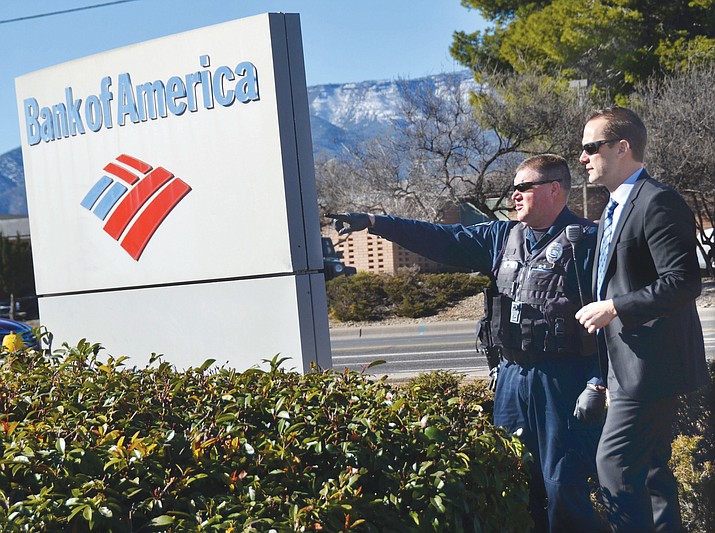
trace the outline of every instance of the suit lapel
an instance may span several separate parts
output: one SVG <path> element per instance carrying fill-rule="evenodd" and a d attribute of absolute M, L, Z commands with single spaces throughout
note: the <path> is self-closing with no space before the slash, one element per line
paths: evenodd
<path fill-rule="evenodd" d="M 638 179 L 634 185 L 620 215 L 616 226 L 615 226 L 609 246 L 608 255 L 606 265 L 606 272 L 608 272 L 612 260 L 615 254 L 615 250 L 620 239 L 620 235 L 632 212 L 638 201 L 638 197 L 648 175 L 645 171 L 642 171 Z M 602 228 L 599 228 L 599 252 L 600 250 Z M 604 288 L 606 284 L 604 281 Z"/>
<path fill-rule="evenodd" d="M 606 265 L 606 273 L 610 269 L 610 264 L 613 259 L 615 252 L 622 230 L 633 210 L 645 181 L 649 176 L 645 170 L 642 170 L 620 214 L 617 224 L 614 228 L 609 247 Z M 601 215 L 598 227 L 597 243 L 597 247 L 593 269 L 593 294 L 595 295 L 596 291 L 598 264 L 598 260 L 600 253 L 603 230 L 605 208 Z M 602 290 L 604 291 L 607 284 L 608 275 L 606 274 L 604 282 Z"/>

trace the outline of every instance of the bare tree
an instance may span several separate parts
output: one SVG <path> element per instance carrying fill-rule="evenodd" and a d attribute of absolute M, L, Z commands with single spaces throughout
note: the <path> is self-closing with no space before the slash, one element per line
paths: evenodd
<path fill-rule="evenodd" d="M 344 160 L 321 160 L 317 164 L 318 191 L 322 207 L 344 208 L 396 214 L 429 220 L 439 220 L 451 203 L 458 203 L 468 191 L 470 182 L 476 182 L 472 176 L 477 169 L 476 156 L 480 156 L 490 148 L 489 140 L 478 127 L 469 103 L 470 93 L 467 85 L 474 87 L 474 82 L 461 76 L 447 79 L 445 86 L 414 85 L 403 81 L 398 85 L 402 96 L 401 118 L 395 121 L 392 133 L 359 145 Z"/>
<path fill-rule="evenodd" d="M 468 202 L 492 217 L 497 210 L 504 207 L 504 195 L 506 179 L 505 165 L 500 165 L 502 156 L 512 152 L 495 149 L 498 141 L 494 133 L 488 129 L 482 128 L 471 104 L 473 95 L 485 89 L 476 85 L 473 80 L 453 76 L 446 79 L 444 85 L 438 86 L 424 84 L 416 86 L 401 83 L 403 126 L 403 134 L 394 137 L 394 149 L 398 152 L 403 163 L 404 193 L 411 195 L 411 202 L 421 207 L 428 219 L 439 219 L 448 206 Z M 489 206 L 486 200 L 492 196 L 502 196 L 501 201 Z"/>
<path fill-rule="evenodd" d="M 701 249 L 705 258 L 715 250 L 715 235 L 708 236 L 704 230 L 715 225 L 715 172 L 715 110 L 712 93 L 715 82 L 715 62 L 690 67 L 677 74 L 659 80 L 654 79 L 638 87 L 631 99 L 632 106 L 639 111 L 648 128 L 649 136 L 646 158 L 646 166 L 652 175 L 680 192 L 689 202 L 694 211 L 701 240 L 709 249 Z M 710 264 L 711 275 L 715 274 Z"/>
<path fill-rule="evenodd" d="M 558 83 L 537 73 L 524 74 L 483 73 L 480 78 L 489 82 L 478 86 L 472 79 L 457 75 L 446 78 L 443 84 L 422 84 L 400 83 L 401 117 L 395 121 L 393 134 L 362 144 L 343 160 L 324 160 L 317 163 L 318 191 L 323 209 L 358 210 L 388 213 L 439 222 L 451 206 L 469 203 L 489 217 L 496 218 L 497 213 L 510 208 L 511 185 L 515 168 L 526 156 L 544 152 L 559 153 L 574 163 L 574 171 L 584 174 L 577 158 L 585 109 L 594 105 L 591 94 L 579 94 L 569 89 L 567 80 Z"/>
<path fill-rule="evenodd" d="M 381 138 L 368 141 L 352 151 L 344 158 L 321 158 L 316 161 L 316 175 L 319 205 L 323 212 L 347 210 L 410 215 L 404 205 L 410 188 L 401 182 L 399 169 L 400 165 L 397 155 L 390 144 L 390 138 Z"/>

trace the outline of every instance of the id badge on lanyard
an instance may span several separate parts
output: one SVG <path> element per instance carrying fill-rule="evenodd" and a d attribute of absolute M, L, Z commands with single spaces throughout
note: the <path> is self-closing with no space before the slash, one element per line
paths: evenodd
<path fill-rule="evenodd" d="M 522 303 L 515 301 L 511 303 L 510 322 L 514 324 L 520 324 L 521 311 Z"/>

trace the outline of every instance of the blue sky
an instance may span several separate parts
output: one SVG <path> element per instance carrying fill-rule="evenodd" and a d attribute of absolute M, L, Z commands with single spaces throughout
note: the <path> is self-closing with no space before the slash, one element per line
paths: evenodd
<path fill-rule="evenodd" d="M 1 0 L 0 5 L 0 100 L 0 155 L 21 145 L 13 79 L 18 76 L 60 63 L 108 50 L 226 21 L 267 12 L 300 13 L 308 85 L 402 78 L 413 78 L 462 69 L 449 55 L 452 33 L 457 30 L 473 31 L 486 28 L 486 24 L 478 12 L 461 7 L 459 0 L 280 0 L 136 0 L 98 8 L 12 22 L 2 23 L 13 19 L 107 3 L 114 0 Z"/>

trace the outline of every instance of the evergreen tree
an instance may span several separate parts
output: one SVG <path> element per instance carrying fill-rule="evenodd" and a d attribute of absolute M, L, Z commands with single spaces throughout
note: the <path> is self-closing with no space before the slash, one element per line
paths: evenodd
<path fill-rule="evenodd" d="M 469 9 L 477 9 L 493 25 L 484 32 L 455 32 L 451 52 L 456 59 L 476 72 L 491 69 L 524 73 L 536 67 L 543 72 L 568 79 L 587 79 L 589 84 L 616 95 L 629 94 L 637 83 L 677 71 L 686 66 L 715 59 L 715 0 L 674 0 L 667 2 L 655 0 L 462 0 L 462 5 Z"/>

